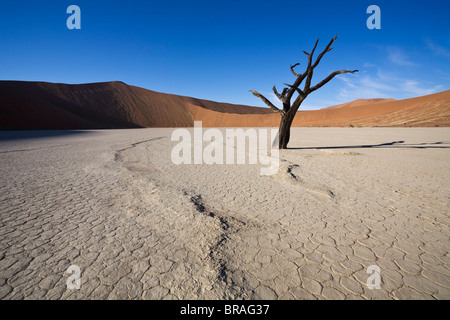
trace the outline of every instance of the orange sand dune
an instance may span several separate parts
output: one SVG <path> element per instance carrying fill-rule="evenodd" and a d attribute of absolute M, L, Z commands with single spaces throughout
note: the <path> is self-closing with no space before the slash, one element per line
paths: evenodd
<path fill-rule="evenodd" d="M 420 97 L 401 100 L 391 100 L 366 104 L 355 107 L 351 105 L 339 108 L 327 108 L 315 111 L 304 111 L 299 113 L 294 121 L 294 126 L 402 126 L 450 126 L 450 90 L 442 92 Z"/>
<path fill-rule="evenodd" d="M 395 99 L 388 99 L 376 98 L 374 99 L 359 99 L 349 102 L 342 104 L 337 105 L 329 107 L 327 108 L 332 108 L 337 109 L 335 108 L 352 107 L 359 107 L 359 106 L 368 104 L 375 103 L 391 101 L 395 101 Z"/>
<path fill-rule="evenodd" d="M 299 111 L 293 122 L 293 126 L 336 126 L 336 127 L 347 126 L 450 126 L 450 90 L 442 92 L 420 97 L 402 100 L 382 99 L 359 100 L 345 104 L 318 110 L 308 111 Z M 222 114 L 193 105 L 189 105 L 189 109 L 194 116 L 195 120 L 202 120 L 204 126 L 227 126 L 231 127 L 238 126 L 270 126 L 275 127 L 279 125 L 280 115 L 274 113 L 266 115 L 254 115 Z"/>
<path fill-rule="evenodd" d="M 192 127 L 195 120 L 203 121 L 203 126 L 216 127 L 278 127 L 281 115 L 273 113 L 270 109 L 223 103 L 170 94 L 161 93 L 129 85 L 122 82 L 109 82 L 73 85 L 42 82 L 0 81 L 0 129 L 86 129 L 109 128 L 158 127 Z M 450 126 L 450 89 L 443 92 L 421 97 L 397 101 L 392 99 L 360 99 L 344 104 L 315 111 L 299 111 L 292 126 Z"/>

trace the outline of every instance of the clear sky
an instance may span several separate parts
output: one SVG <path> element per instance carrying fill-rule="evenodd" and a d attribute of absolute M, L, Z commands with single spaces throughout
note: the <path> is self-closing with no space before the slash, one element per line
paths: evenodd
<path fill-rule="evenodd" d="M 271 89 L 274 83 L 281 92 L 284 83 L 291 83 L 295 80 L 289 69 L 290 64 L 301 63 L 296 69 L 299 73 L 308 61 L 302 50 L 311 51 L 316 39 L 321 38 L 316 53 L 320 52 L 334 35 L 338 35 L 332 51 L 326 54 L 314 73 L 313 85 L 333 71 L 341 69 L 359 69 L 360 73 L 340 75 L 308 97 L 300 109 L 317 109 L 361 98 L 409 98 L 450 89 L 450 1 L 442 0 L 414 1 L 357 0 L 310 1 L 218 0 L 126 1 L 49 1 L 0 1 L 0 80 L 18 80 L 72 83 L 85 83 L 117 80 L 152 90 L 229 103 L 265 106 L 248 91 L 254 89 L 276 102 Z M 81 30 L 69 30 L 66 25 L 68 5 L 77 4 L 81 9 Z M 367 7 L 374 4 L 381 8 L 381 30 L 369 30 L 365 24 L 370 15 L 366 13 Z"/>

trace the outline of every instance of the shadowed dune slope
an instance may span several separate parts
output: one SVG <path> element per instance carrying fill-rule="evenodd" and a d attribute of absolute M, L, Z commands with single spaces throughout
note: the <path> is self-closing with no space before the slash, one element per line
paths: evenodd
<path fill-rule="evenodd" d="M 74 129 L 107 128 L 154 127 L 179 126 L 191 126 L 192 118 L 180 102 L 177 96 L 165 95 L 127 85 L 121 82 L 98 83 L 74 85 L 37 82 L 23 82 L 1 81 L 0 86 L 0 128 L 5 129 Z"/>
<path fill-rule="evenodd" d="M 280 115 L 273 113 L 270 109 L 223 103 L 170 94 L 161 93 L 129 85 L 122 82 L 106 82 L 74 85 L 42 82 L 0 81 L 0 129 L 90 129 L 113 128 L 154 127 L 191 127 L 194 120 L 203 121 L 203 126 L 214 127 L 275 127 L 279 125 Z M 361 99 L 341 105 L 314 111 L 299 111 L 292 126 L 450 126 L 450 89 L 443 92 L 421 97 L 397 101 L 392 99 Z"/>
<path fill-rule="evenodd" d="M 223 113 L 270 113 L 271 111 L 265 108 L 254 108 L 210 101 L 175 95 L 156 92 L 134 86 L 130 86 L 122 82 L 109 82 L 73 85 L 41 82 L 5 81 L 0 81 L 0 129 L 88 129 L 111 128 L 156 127 L 184 127 L 193 126 L 194 118 L 187 105 L 193 105 Z"/>

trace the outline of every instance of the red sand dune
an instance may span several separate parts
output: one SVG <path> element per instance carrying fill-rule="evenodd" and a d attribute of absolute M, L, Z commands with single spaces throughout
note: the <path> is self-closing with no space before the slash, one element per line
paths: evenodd
<path fill-rule="evenodd" d="M 109 82 L 74 85 L 40 82 L 0 81 L 0 129 L 82 129 L 148 127 L 179 127 L 192 126 L 194 120 L 202 120 L 204 126 L 225 126 L 229 127 L 240 126 L 261 126 L 278 127 L 280 115 L 273 113 L 270 109 L 222 103 L 182 96 L 160 93 L 118 82 Z M 450 90 L 422 97 L 396 101 L 392 99 L 362 99 L 336 106 L 315 111 L 299 111 L 292 126 L 450 126 Z"/>
<path fill-rule="evenodd" d="M 346 107 L 357 107 L 363 105 L 374 103 L 392 101 L 397 101 L 394 99 L 389 99 L 375 98 L 373 99 L 359 99 L 349 102 L 342 104 L 337 105 L 329 107 L 327 108 L 332 108 L 334 109 Z"/>
<path fill-rule="evenodd" d="M 450 126 L 450 90 L 425 96 L 401 100 L 382 100 L 377 102 L 362 104 L 355 106 L 351 105 L 338 108 L 327 108 L 315 111 L 304 111 L 299 113 L 294 121 L 294 125 L 299 126 L 406 126 L 420 126 L 424 127 L 435 126 Z"/>
<path fill-rule="evenodd" d="M 450 126 L 450 90 L 426 96 L 402 100 L 386 99 L 360 99 L 344 104 L 313 111 L 299 111 L 294 119 L 293 126 L 371 126 Z M 225 115 L 197 106 L 189 105 L 190 110 L 196 120 L 203 120 L 203 126 L 215 127 L 226 126 L 230 127 L 239 126 L 263 126 L 278 127 L 280 120 L 280 115 L 274 113 L 255 115 L 246 115 L 229 113 Z"/>

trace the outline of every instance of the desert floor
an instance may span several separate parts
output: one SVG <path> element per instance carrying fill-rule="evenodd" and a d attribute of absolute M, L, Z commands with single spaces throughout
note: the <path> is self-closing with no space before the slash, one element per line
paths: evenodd
<path fill-rule="evenodd" d="M 449 219 L 450 209 L 450 128 L 293 128 L 290 149 L 280 151 L 280 169 L 276 175 L 260 176 L 259 165 L 173 165 L 170 152 L 176 143 L 169 140 L 173 129 L 29 132 L 0 132 L 0 299 L 450 299 Z M 66 285 L 70 275 L 66 271 L 72 264 L 81 268 L 81 289 L 69 290 Z M 380 289 L 369 289 L 367 268 L 372 265 L 380 267 Z"/>

